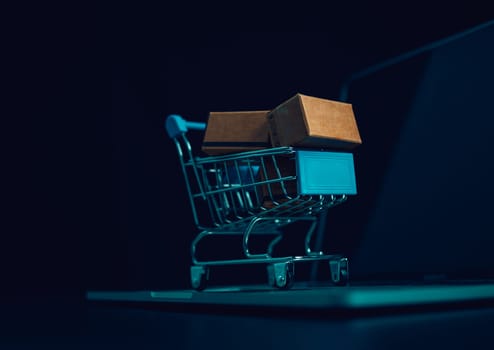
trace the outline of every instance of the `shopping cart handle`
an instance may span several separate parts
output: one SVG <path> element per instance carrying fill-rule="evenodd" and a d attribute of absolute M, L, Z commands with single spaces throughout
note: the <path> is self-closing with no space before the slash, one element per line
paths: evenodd
<path fill-rule="evenodd" d="M 189 130 L 205 130 L 206 126 L 206 123 L 196 122 L 189 122 L 185 120 L 179 115 L 172 114 L 167 117 L 165 125 L 168 134 L 171 139 L 175 138 L 180 135 L 185 133 Z"/>

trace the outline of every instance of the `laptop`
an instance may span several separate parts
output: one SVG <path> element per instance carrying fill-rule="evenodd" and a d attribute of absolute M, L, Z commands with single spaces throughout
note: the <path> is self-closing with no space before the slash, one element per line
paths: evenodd
<path fill-rule="evenodd" d="M 218 306 L 318 310 L 346 310 L 355 311 L 397 308 L 494 304 L 494 161 L 492 139 L 494 135 L 494 105 L 492 101 L 494 90 L 494 48 L 491 44 L 494 39 L 494 21 L 466 32 L 398 57 L 364 71 L 345 87 L 345 99 L 352 102 L 364 143 L 354 153 L 359 194 L 340 207 L 330 210 L 326 219 L 328 237 L 320 240 L 326 245 L 328 239 L 335 248 L 349 252 L 350 280 L 347 286 L 320 285 L 308 283 L 296 283 L 290 290 L 278 290 L 265 286 L 214 286 L 203 291 L 187 290 L 127 291 L 89 291 L 86 298 L 91 301 L 120 302 L 160 305 Z"/>

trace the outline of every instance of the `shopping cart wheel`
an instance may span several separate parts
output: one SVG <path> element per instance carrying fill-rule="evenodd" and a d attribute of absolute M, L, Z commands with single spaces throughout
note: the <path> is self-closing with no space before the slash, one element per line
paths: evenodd
<path fill-rule="evenodd" d="M 196 290 L 203 290 L 206 288 L 207 282 L 209 279 L 209 268 L 205 266 L 193 266 L 190 268 L 191 278 L 191 283 L 192 287 Z"/>
<path fill-rule="evenodd" d="M 293 285 L 294 277 L 294 262 L 283 262 L 281 263 L 276 263 L 267 265 L 268 281 L 269 285 L 281 289 L 289 289 Z"/>
<path fill-rule="evenodd" d="M 329 261 L 331 277 L 332 281 L 335 285 L 345 285 L 347 284 L 349 280 L 348 259 L 346 258 L 342 258 L 335 260 L 331 260 Z"/>

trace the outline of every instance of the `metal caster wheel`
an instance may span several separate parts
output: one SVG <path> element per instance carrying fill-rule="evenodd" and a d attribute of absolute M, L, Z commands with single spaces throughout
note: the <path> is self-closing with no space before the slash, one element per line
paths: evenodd
<path fill-rule="evenodd" d="M 282 263 L 278 263 L 267 265 L 268 278 L 268 282 L 270 286 L 275 287 L 279 289 L 289 289 L 293 285 L 294 279 L 294 263 L 290 262 L 286 262 Z"/>
<path fill-rule="evenodd" d="M 209 279 L 209 268 L 205 266 L 193 266 L 190 268 L 191 278 L 191 284 L 193 289 L 200 291 L 205 289 L 207 285 L 207 283 Z"/>
<path fill-rule="evenodd" d="M 331 260 L 329 261 L 331 277 L 332 281 L 335 285 L 347 285 L 349 280 L 348 259 L 346 258 L 341 258 L 337 260 Z"/>

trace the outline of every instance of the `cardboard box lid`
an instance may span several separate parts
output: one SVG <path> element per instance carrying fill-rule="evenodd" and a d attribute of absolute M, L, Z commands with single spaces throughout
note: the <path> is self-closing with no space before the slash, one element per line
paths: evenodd
<path fill-rule="evenodd" d="M 352 148 L 361 144 L 362 142 L 351 104 L 337 101 L 304 95 L 299 93 L 276 107 L 269 115 L 269 124 L 273 146 L 293 146 L 297 145 L 306 146 L 315 146 L 319 147 L 328 146 L 338 148 Z"/>

